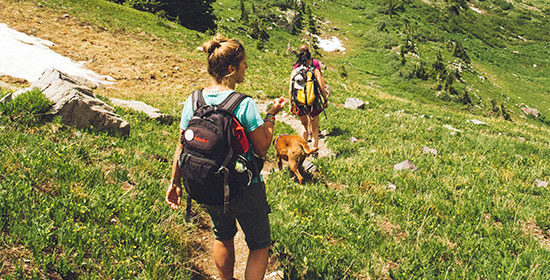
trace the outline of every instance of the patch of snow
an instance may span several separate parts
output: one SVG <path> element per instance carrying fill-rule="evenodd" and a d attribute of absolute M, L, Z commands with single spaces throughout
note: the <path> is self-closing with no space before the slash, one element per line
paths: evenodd
<path fill-rule="evenodd" d="M 317 36 L 316 37 L 319 42 L 319 47 L 322 49 L 327 52 L 333 52 L 337 51 L 340 52 L 344 52 L 345 50 L 341 41 L 341 40 L 334 36 L 328 39 L 322 39 L 321 37 Z"/>
<path fill-rule="evenodd" d="M 52 42 L 28 35 L 9 28 L 6 24 L 0 23 L 0 63 L 0 75 L 8 75 L 14 77 L 25 79 L 31 83 L 37 80 L 46 69 L 53 68 L 72 76 L 82 77 L 95 84 L 101 84 L 106 85 L 113 84 L 114 79 L 108 76 L 100 75 L 84 67 L 83 63 L 76 62 L 53 51 L 49 47 L 56 45 Z"/>

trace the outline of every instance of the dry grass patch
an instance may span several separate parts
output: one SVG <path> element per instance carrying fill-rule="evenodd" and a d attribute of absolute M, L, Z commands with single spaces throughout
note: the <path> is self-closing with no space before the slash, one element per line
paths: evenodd
<path fill-rule="evenodd" d="M 32 252 L 27 248 L 21 245 L 11 246 L 6 244 L 2 244 L 0 248 L 0 276 L 5 275 L 12 275 L 18 270 L 24 275 L 29 278 L 35 273 L 41 276 L 40 278 L 46 278 L 46 275 L 42 275 L 38 270 L 38 267 L 34 260 L 32 256 Z M 51 278 L 48 275 L 48 279 L 60 279 L 58 278 Z"/>
<path fill-rule="evenodd" d="M 406 232 L 402 231 L 399 225 L 392 224 L 385 216 L 379 224 L 379 226 L 388 236 L 393 237 L 393 238 L 395 242 L 399 243 L 407 238 L 410 235 Z"/>
<path fill-rule="evenodd" d="M 27 34 L 51 41 L 56 44 L 52 49 L 58 53 L 73 60 L 86 62 L 86 67 L 102 75 L 109 75 L 117 80 L 116 84 L 99 90 L 95 92 L 104 96 L 143 100 L 151 103 L 166 102 L 160 105 L 168 106 L 178 100 L 182 100 L 184 96 L 179 96 L 175 93 L 186 93 L 198 86 L 193 83 L 205 84 L 207 75 L 203 61 L 183 58 L 180 54 L 184 51 L 183 47 L 152 35 L 143 33 L 135 34 L 128 34 L 109 30 L 83 22 L 69 14 L 41 7 L 35 3 L 27 2 L 14 2 L 8 1 L 0 11 L 0 19 L 10 27 Z"/>
<path fill-rule="evenodd" d="M 538 240 L 541 247 L 545 249 L 546 250 L 550 250 L 550 231 L 545 232 L 537 225 L 535 221 L 521 221 L 521 226 L 524 233 L 525 234 Z"/>

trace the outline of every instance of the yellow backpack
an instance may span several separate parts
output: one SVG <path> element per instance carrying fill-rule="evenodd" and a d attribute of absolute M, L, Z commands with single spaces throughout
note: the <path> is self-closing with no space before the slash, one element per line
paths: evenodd
<path fill-rule="evenodd" d="M 316 102 L 318 102 L 318 85 L 314 73 L 315 68 L 313 65 L 308 67 L 304 66 L 298 66 L 296 75 L 293 78 L 294 84 L 293 95 L 293 99 L 297 106 L 312 106 Z"/>

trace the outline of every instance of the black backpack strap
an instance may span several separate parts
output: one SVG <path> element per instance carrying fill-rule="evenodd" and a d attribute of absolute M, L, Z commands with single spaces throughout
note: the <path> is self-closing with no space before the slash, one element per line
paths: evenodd
<path fill-rule="evenodd" d="M 228 167 L 227 167 L 234 154 L 230 141 L 231 133 L 229 130 L 227 135 L 229 150 L 227 155 L 220 167 L 218 171 L 218 173 L 223 173 L 224 178 L 223 182 L 224 186 L 223 185 L 224 195 L 224 202 L 223 213 L 226 214 L 228 210 L 229 206 L 230 191 L 229 186 L 229 171 Z"/>
<path fill-rule="evenodd" d="M 192 98 L 193 112 L 194 112 L 199 108 L 205 105 L 206 105 L 204 98 L 202 94 L 203 89 L 201 88 L 202 89 L 198 89 L 192 92 Z"/>
<path fill-rule="evenodd" d="M 229 151 L 221 166 L 219 172 L 224 172 L 224 205 L 223 210 L 225 214 L 228 211 L 230 194 L 229 185 L 229 171 L 227 167 L 234 154 L 230 143 L 228 142 Z M 217 108 L 230 112 L 233 117 L 234 115 L 234 111 L 243 100 L 250 96 L 240 93 L 236 92 L 232 92 L 228 97 L 217 106 Z M 228 131 L 227 139 L 230 141 L 231 137 L 231 131 Z"/>
<path fill-rule="evenodd" d="M 250 96 L 237 92 L 233 91 L 224 101 L 222 101 L 218 106 L 219 109 L 223 109 L 233 113 L 234 111 L 245 98 L 249 97 Z"/>

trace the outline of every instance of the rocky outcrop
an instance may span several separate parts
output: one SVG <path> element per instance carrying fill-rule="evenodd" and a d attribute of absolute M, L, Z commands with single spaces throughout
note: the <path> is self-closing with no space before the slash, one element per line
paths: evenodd
<path fill-rule="evenodd" d="M 528 107 L 521 108 L 521 110 L 527 115 L 531 115 L 537 118 L 540 116 L 540 111 L 536 109 Z"/>
<path fill-rule="evenodd" d="M 105 131 L 123 136 L 129 135 L 130 129 L 130 124 L 115 113 L 113 108 L 95 97 L 92 91 L 87 87 L 83 86 L 74 78 L 57 70 L 52 68 L 45 71 L 39 79 L 33 83 L 30 87 L 5 96 L 0 102 L 4 102 L 9 101 L 21 94 L 34 88 L 40 89 L 43 93 L 53 104 L 51 114 L 61 116 L 63 122 L 68 125 L 75 126 L 79 128 L 92 127 L 100 131 Z"/>
<path fill-rule="evenodd" d="M 145 103 L 140 101 L 130 100 L 125 100 L 114 98 L 110 98 L 111 103 L 115 106 L 123 107 L 131 109 L 138 112 L 142 112 L 147 115 L 151 119 L 157 120 L 162 123 L 171 124 L 173 121 L 173 117 L 170 115 L 162 113 L 160 110 Z"/>
<path fill-rule="evenodd" d="M 413 162 L 409 160 L 406 160 L 402 162 L 394 165 L 394 170 L 396 171 L 405 170 L 409 170 L 416 171 L 417 169 L 417 168 L 413 163 Z"/>
<path fill-rule="evenodd" d="M 295 25 L 297 25 L 297 24 L 300 19 L 300 13 L 297 12 L 292 10 L 287 10 L 283 11 L 278 11 L 280 12 L 278 22 L 277 20 L 277 25 L 281 28 L 289 32 L 293 30 Z"/>
<path fill-rule="evenodd" d="M 347 98 L 344 105 L 344 108 L 353 109 L 364 109 L 366 103 L 360 99 L 356 98 Z"/>

